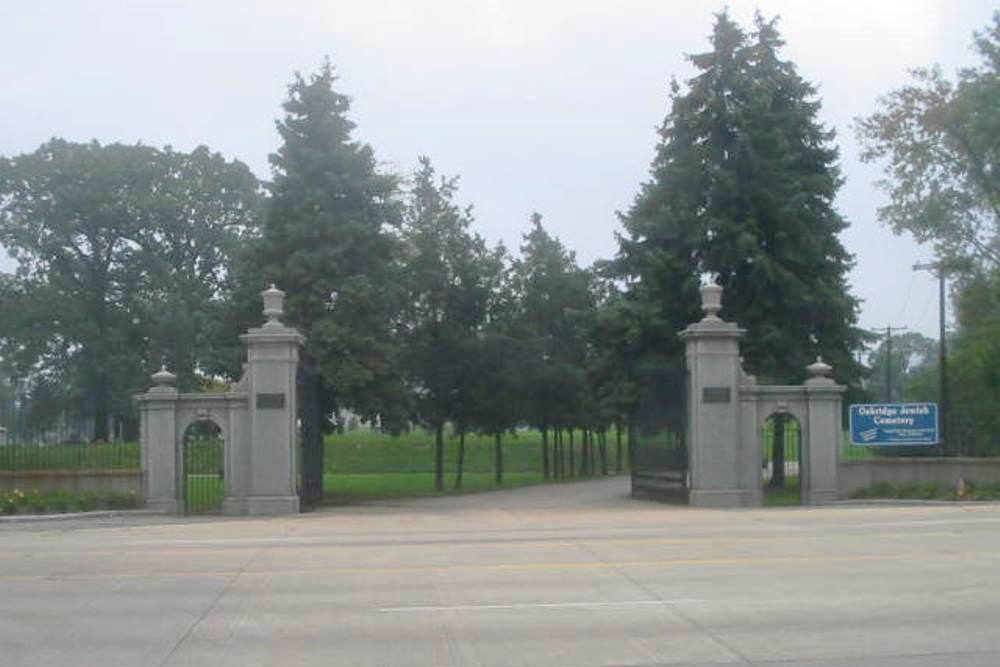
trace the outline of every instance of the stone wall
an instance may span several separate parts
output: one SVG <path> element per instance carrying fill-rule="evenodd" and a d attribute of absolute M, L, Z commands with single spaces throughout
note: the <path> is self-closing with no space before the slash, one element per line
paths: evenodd
<path fill-rule="evenodd" d="M 64 490 L 78 492 L 88 492 L 102 494 L 113 492 L 133 492 L 140 496 L 142 492 L 142 472 L 138 470 L 116 470 L 112 471 L 92 470 L 32 470 L 30 471 L 0 471 L 0 491 L 12 491 L 16 488 L 26 492 L 31 490 L 48 491 Z"/>
<path fill-rule="evenodd" d="M 975 484 L 1000 482 L 1000 458 L 944 458 L 893 457 L 864 460 L 842 461 L 839 466 L 838 489 L 840 498 L 847 499 L 855 492 L 878 483 L 890 483 L 894 485 L 934 482 L 945 486 L 954 487 L 960 477 Z"/>
<path fill-rule="evenodd" d="M 687 471 L 662 471 L 660 472 L 632 472 L 631 477 L 631 493 L 633 497 L 642 499 L 655 500 L 687 504 L 689 489 L 687 483 Z"/>

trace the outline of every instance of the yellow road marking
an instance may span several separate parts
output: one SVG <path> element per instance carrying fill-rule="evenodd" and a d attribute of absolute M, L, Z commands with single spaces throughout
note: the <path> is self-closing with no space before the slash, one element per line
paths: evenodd
<path fill-rule="evenodd" d="M 69 581 L 204 577 L 209 578 L 239 577 L 328 576 L 358 574 L 390 574 L 447 572 L 564 570 L 611 569 L 635 567 L 672 567 L 692 565 L 751 565 L 785 563 L 827 563 L 842 562 L 922 560 L 936 561 L 967 560 L 985 557 L 1000 557 L 1000 552 L 968 552 L 960 554 L 925 553 L 909 553 L 874 555 L 775 557 L 745 557 L 617 561 L 509 563 L 485 564 L 459 564 L 371 567 L 345 567 L 268 570 L 160 571 L 137 573 L 111 573 L 70 575 L 0 575 L 0 581 Z"/>
<path fill-rule="evenodd" d="M 230 554 L 242 551 L 279 550 L 283 552 L 314 551 L 333 551 L 370 548 L 375 549 L 390 548 L 394 550 L 442 547 L 455 548 L 519 547 L 534 548 L 558 548 L 581 547 L 585 545 L 639 545 L 643 544 L 686 545 L 709 543 L 723 548 L 726 544 L 744 544 L 761 543 L 776 544 L 798 542 L 827 541 L 831 537 L 826 535 L 773 535 L 758 537 L 733 537 L 717 536 L 690 538 L 614 538 L 604 539 L 599 537 L 560 541 L 491 539 L 454 542 L 429 540 L 416 543 L 349 543 L 327 544 L 322 543 L 302 544 L 295 538 L 290 539 L 291 544 L 284 544 L 279 541 L 254 543 L 251 537 L 249 543 L 224 546 L 204 546 L 196 544 L 163 549 L 148 545 L 131 546 L 124 545 L 118 550 L 89 551 L 84 549 L 31 551 L 0 553 L 0 560 L 20 559 L 29 558 L 33 560 L 58 555 L 70 555 L 76 558 L 82 555 L 93 556 L 140 556 L 146 554 L 158 558 L 167 555 L 179 555 L 197 553 L 207 553 Z M 921 532 L 881 534 L 877 539 L 940 537 L 954 536 L 953 532 L 944 531 L 932 532 Z M 849 537 L 870 540 L 872 533 L 838 534 L 838 538 Z"/>

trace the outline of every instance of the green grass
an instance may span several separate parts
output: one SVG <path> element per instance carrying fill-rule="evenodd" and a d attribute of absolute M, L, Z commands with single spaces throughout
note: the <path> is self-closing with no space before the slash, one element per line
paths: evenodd
<path fill-rule="evenodd" d="M 395 436 L 360 429 L 353 431 L 327 436 L 325 443 L 325 472 L 336 474 L 434 472 L 434 433 L 423 430 L 414 430 Z M 535 472 L 541 470 L 542 439 L 539 432 L 531 430 L 503 436 L 503 459 L 505 472 Z M 469 434 L 466 438 L 465 472 L 489 472 L 493 471 L 494 445 L 493 436 Z M 445 438 L 445 470 L 451 472 L 455 471 L 460 438 L 448 432 Z M 577 432 L 575 442 L 577 463 L 579 462 L 580 436 Z M 613 451 L 608 454 L 613 458 Z"/>
<path fill-rule="evenodd" d="M 329 474 L 324 476 L 324 488 L 327 501 L 336 503 L 360 500 L 431 496 L 440 495 L 434 489 L 434 473 L 410 473 Z M 536 472 L 528 473 L 520 472 L 505 475 L 502 486 L 496 486 L 493 473 L 466 473 L 463 478 L 463 485 L 460 491 L 454 488 L 454 476 L 446 477 L 447 493 L 466 492 L 478 492 L 502 488 L 512 488 L 545 483 L 542 474 Z"/>
<path fill-rule="evenodd" d="M 434 488 L 434 433 L 416 429 L 396 437 L 361 429 L 328 436 L 325 441 L 325 460 L 324 489 L 328 499 L 334 502 L 348 502 L 354 500 L 427 496 L 438 495 Z M 467 435 L 462 493 L 545 483 L 542 473 L 542 439 L 540 433 L 533 430 L 504 435 L 502 443 L 503 453 L 503 485 L 495 485 L 494 464 L 494 440 L 492 436 Z M 459 437 L 449 433 L 445 439 L 445 493 L 454 493 L 459 443 Z M 615 446 L 613 437 L 609 437 L 607 449 L 609 475 L 615 471 Z M 574 460 L 578 470 L 581 458 L 581 436 L 578 431 L 574 440 Z M 565 460 L 568 467 L 568 436 L 564 440 Z M 623 465 L 625 458 L 625 444 L 623 440 Z M 595 444 L 595 455 L 599 457 L 599 449 Z"/>
<path fill-rule="evenodd" d="M 957 500 L 988 501 L 1000 500 L 1000 482 L 989 483 L 976 485 L 970 483 L 966 484 L 965 492 L 960 498 L 955 487 L 934 482 L 921 482 L 902 484 L 893 484 L 886 482 L 881 482 L 867 488 L 859 490 L 851 494 L 852 499 L 906 499 L 929 500 L 946 500 L 953 501 Z"/>
<path fill-rule="evenodd" d="M 185 512 L 189 514 L 209 513 L 218 511 L 222 504 L 225 493 L 225 484 L 223 479 L 216 474 L 200 473 L 186 475 L 185 496 Z"/>
<path fill-rule="evenodd" d="M 9 492 L 0 492 L 0 514 L 47 514 L 91 511 L 101 509 L 131 509 L 141 506 L 141 499 L 133 492 L 112 492 L 100 494 L 87 492 L 78 492 L 65 490 L 51 491 L 41 491 L 35 490 L 24 492 L 16 489 Z"/>
<path fill-rule="evenodd" d="M 782 488 L 777 488 L 766 485 L 764 487 L 764 507 L 778 507 L 797 506 L 801 504 L 801 490 L 798 476 L 788 476 L 785 480 L 785 484 Z"/>
<path fill-rule="evenodd" d="M 0 446 L 0 471 L 41 470 L 109 470 L 138 469 L 140 465 L 140 451 L 139 444 L 134 442 L 126 443 L 103 443 L 99 444 L 77 443 L 52 445 L 16 444 Z"/>

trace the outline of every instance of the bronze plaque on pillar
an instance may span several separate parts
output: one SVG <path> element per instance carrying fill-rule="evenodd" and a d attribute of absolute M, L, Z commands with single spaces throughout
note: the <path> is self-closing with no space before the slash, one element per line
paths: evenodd
<path fill-rule="evenodd" d="M 286 405 L 285 400 L 285 394 L 281 393 L 256 393 L 256 405 L 257 409 L 284 409 Z"/>
<path fill-rule="evenodd" d="M 731 387 L 703 387 L 703 403 L 731 403 Z"/>

